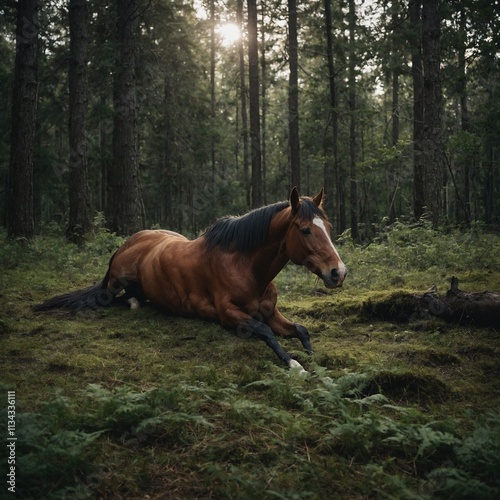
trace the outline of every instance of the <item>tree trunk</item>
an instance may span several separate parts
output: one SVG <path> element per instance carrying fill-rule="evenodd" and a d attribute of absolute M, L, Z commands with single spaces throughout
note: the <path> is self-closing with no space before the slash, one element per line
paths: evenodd
<path fill-rule="evenodd" d="M 260 115 L 259 92 L 259 71 L 258 48 L 257 23 L 257 13 L 256 0 L 248 0 L 248 41 L 249 63 L 249 85 L 250 125 L 251 147 L 252 183 L 252 208 L 256 208 L 262 205 L 262 185 L 261 162 L 260 133 Z"/>
<path fill-rule="evenodd" d="M 331 4 L 331 0 L 324 0 L 326 40 L 328 71 L 330 102 L 330 106 L 332 125 L 332 132 L 331 141 L 333 161 L 333 170 L 328 161 L 325 162 L 324 177 L 324 187 L 327 195 L 325 205 L 327 212 L 329 212 L 334 221 L 338 221 L 338 213 L 337 206 L 332 198 L 333 194 L 338 190 L 338 125 L 337 102 L 333 52 L 332 21 Z M 337 195 L 335 201 L 339 200 Z M 335 205 L 335 212 L 332 211 Z"/>
<path fill-rule="evenodd" d="M 414 173 L 414 215 L 416 219 L 420 219 L 423 215 L 425 210 L 424 185 L 424 169 L 423 144 L 423 72 L 421 48 L 421 0 L 409 0 L 409 12 L 411 28 L 412 32 L 410 37 L 411 47 L 412 71 L 413 93 L 413 151 Z"/>
<path fill-rule="evenodd" d="M 245 68 L 243 36 L 241 36 L 238 42 L 240 77 L 240 90 L 241 106 L 242 132 L 241 132 L 243 143 L 243 165 L 244 179 L 246 198 L 246 203 L 247 207 L 251 207 L 251 192 L 249 178 L 249 156 L 248 133 L 247 93 L 245 73 L 246 74 Z M 237 0 L 237 22 L 241 32 L 243 32 L 243 0 Z"/>
<path fill-rule="evenodd" d="M 440 25 L 439 0 L 423 0 L 422 17 L 422 45 L 424 76 L 424 138 L 423 142 L 424 162 L 424 188 L 425 203 L 431 222 L 436 228 L 442 220 L 443 214 L 444 152 L 442 128 L 442 93 L 440 75 Z"/>
<path fill-rule="evenodd" d="M 265 28 L 265 21 L 266 15 L 264 2 L 262 2 L 261 7 L 261 86 L 262 107 L 261 120 L 261 156 L 262 178 L 262 185 L 263 203 L 267 206 L 267 152 L 266 148 L 267 144 L 266 138 L 267 99 L 266 95 L 267 85 L 267 72 L 266 51 Z"/>
<path fill-rule="evenodd" d="M 399 76 L 400 70 L 393 60 L 392 77 L 392 106 L 391 120 L 392 124 L 391 145 L 394 149 L 398 145 L 400 133 L 400 120 L 399 116 L 400 112 L 399 97 Z M 390 162 L 391 172 L 391 190 L 390 194 L 388 216 L 390 221 L 394 221 L 398 215 L 397 204 L 396 199 L 398 195 L 399 187 L 399 165 L 400 161 L 397 156 Z M 392 6 L 393 11 L 391 20 L 392 30 L 395 30 L 398 23 L 397 5 Z M 393 35 L 391 46 L 392 57 L 396 58 L 398 48 Z"/>
<path fill-rule="evenodd" d="M 8 236 L 30 239 L 34 238 L 34 206 L 33 187 L 34 151 L 38 86 L 38 12 L 39 0 L 18 0 L 17 7 L 16 46 L 15 71 L 13 91 L 11 144 L 6 212 L 7 218 Z"/>
<path fill-rule="evenodd" d="M 66 233 L 69 240 L 79 244 L 83 242 L 85 235 L 91 230 L 91 204 L 88 178 L 86 132 L 86 121 L 88 101 L 87 96 L 87 85 L 88 81 L 87 66 L 86 0 L 69 0 L 70 49 L 69 88 L 69 147 L 70 151 L 69 176 L 69 223 Z"/>
<path fill-rule="evenodd" d="M 351 226 L 351 237 L 355 240 L 359 239 L 358 218 L 358 200 L 356 170 L 356 80 L 355 57 L 355 42 L 356 20 L 355 0 L 349 0 L 349 75 L 348 79 L 349 83 L 349 89 L 348 94 L 350 117 L 349 149 L 350 177 L 350 204 Z"/>
<path fill-rule="evenodd" d="M 164 142 L 164 154 L 163 169 L 165 209 L 165 220 L 167 228 L 173 228 L 175 220 L 174 215 L 173 188 L 173 183 L 175 176 L 174 167 L 172 163 L 173 149 L 172 142 L 172 138 L 174 134 L 172 121 L 170 111 L 168 106 L 172 99 L 172 95 L 174 91 L 170 76 L 167 72 L 164 79 L 164 102 L 163 106 Z"/>
<path fill-rule="evenodd" d="M 291 185 L 296 187 L 300 190 L 301 178 L 300 155 L 299 128 L 298 89 L 298 50 L 297 46 L 298 42 L 297 37 L 297 4 L 296 0 L 288 0 L 288 10 L 289 20 L 288 24 L 289 76 L 288 98 L 289 112 L 289 146 L 291 177 Z"/>
<path fill-rule="evenodd" d="M 392 69 L 392 133 L 391 144 L 393 148 L 396 148 L 399 141 L 399 69 Z M 390 221 L 393 222 L 398 216 L 397 204 L 396 200 L 398 196 L 399 186 L 399 158 L 395 157 L 390 163 L 391 173 L 391 190 L 390 194 L 388 216 Z"/>
<path fill-rule="evenodd" d="M 135 74 L 135 38 L 134 34 L 136 10 L 135 0 L 117 0 L 117 34 L 118 42 L 117 59 L 114 77 L 114 90 L 113 167 L 108 170 L 108 213 L 110 220 L 111 230 L 123 235 L 131 234 L 144 228 L 144 208 L 140 184 L 137 145 L 137 120 Z"/>
<path fill-rule="evenodd" d="M 458 82 L 460 101 L 460 110 L 461 128 L 462 132 L 469 132 L 470 128 L 468 109 L 467 82 L 466 67 L 466 39 L 467 35 L 466 16 L 463 5 L 460 10 L 459 31 L 458 69 L 460 73 Z M 465 222 L 469 225 L 472 219 L 471 217 L 470 174 L 470 163 L 474 161 L 473 158 L 466 158 L 464 166 L 464 187 L 463 198 Z"/>
<path fill-rule="evenodd" d="M 490 137 L 486 142 L 485 147 L 486 151 L 485 172 L 485 183 L 483 193 L 485 211 L 484 218 L 486 224 L 490 224 L 494 221 L 495 213 L 494 206 L 495 208 L 495 195 L 496 173 L 496 168 L 497 161 L 495 157 L 495 145 Z M 493 95 L 490 91 L 488 100 L 492 110 L 493 102 Z"/>
<path fill-rule="evenodd" d="M 331 111 L 332 131 L 332 137 L 333 173 L 327 162 L 325 163 L 324 182 L 326 194 L 326 206 L 327 212 L 331 215 L 336 227 L 337 234 L 341 234 L 345 229 L 345 212 L 343 200 L 344 196 L 342 170 L 339 159 L 338 150 L 339 120 L 337 92 L 335 74 L 335 67 L 333 54 L 332 19 L 331 0 L 324 0 L 325 14 L 325 23 L 327 46 L 327 55 Z"/>
<path fill-rule="evenodd" d="M 107 140 L 110 130 L 110 122 L 107 120 L 101 120 L 99 127 L 99 158 L 101 182 L 100 191 L 100 210 L 103 214 L 107 213 L 107 202 L 108 192 L 107 183 L 108 181 L 109 155 Z M 100 105 L 104 108 L 106 104 L 106 98 L 104 94 L 101 94 L 100 99 Z"/>
<path fill-rule="evenodd" d="M 210 100 L 211 120 L 210 143 L 212 178 L 212 183 L 211 190 L 215 195 L 216 160 L 215 143 L 215 127 L 216 129 L 215 120 L 216 116 L 215 103 L 216 105 L 215 96 L 215 26 L 216 22 L 215 15 L 215 0 L 210 0 Z"/>

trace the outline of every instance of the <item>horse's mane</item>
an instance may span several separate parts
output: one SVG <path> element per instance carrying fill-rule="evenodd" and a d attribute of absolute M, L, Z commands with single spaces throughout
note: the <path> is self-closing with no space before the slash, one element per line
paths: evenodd
<path fill-rule="evenodd" d="M 203 235 L 205 239 L 205 247 L 209 250 L 215 247 L 220 247 L 226 250 L 233 251 L 249 252 L 261 245 L 265 243 L 268 235 L 269 226 L 272 219 L 276 214 L 289 206 L 289 201 L 284 201 L 253 210 L 245 215 L 234 217 L 224 217 L 216 221 L 212 226 L 207 229 Z M 319 207 L 310 199 L 306 198 L 302 198 L 299 210 L 299 217 L 306 220 L 311 220 L 316 216 L 326 218 L 323 210 Z"/>

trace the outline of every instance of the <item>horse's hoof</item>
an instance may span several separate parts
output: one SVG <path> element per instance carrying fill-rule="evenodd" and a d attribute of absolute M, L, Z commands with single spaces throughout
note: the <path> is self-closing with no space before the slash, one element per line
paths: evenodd
<path fill-rule="evenodd" d="M 289 368 L 293 370 L 301 375 L 307 374 L 308 373 L 299 362 L 293 359 L 292 358 L 289 362 Z"/>
<path fill-rule="evenodd" d="M 140 305 L 139 301 L 134 297 L 131 298 L 127 300 L 127 301 L 130 307 L 130 310 L 135 310 L 139 309 Z"/>

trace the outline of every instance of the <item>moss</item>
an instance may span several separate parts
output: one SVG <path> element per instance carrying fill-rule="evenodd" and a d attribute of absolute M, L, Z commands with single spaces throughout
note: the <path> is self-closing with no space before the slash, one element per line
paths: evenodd
<path fill-rule="evenodd" d="M 381 393 L 389 397 L 394 400 L 401 402 L 423 404 L 431 402 L 442 402 L 451 396 L 451 392 L 447 385 L 435 376 L 430 374 L 417 373 L 406 371 L 401 372 L 381 371 L 375 374 L 368 382 L 363 390 L 366 395 Z"/>
<path fill-rule="evenodd" d="M 419 315 L 419 311 L 416 307 L 416 302 L 415 297 L 405 292 L 399 291 L 391 294 L 387 296 L 377 297 L 377 301 L 371 298 L 363 302 L 360 313 L 363 317 L 370 318 L 376 318 L 387 321 L 407 322 L 412 318 Z"/>
<path fill-rule="evenodd" d="M 418 324 L 389 322 L 384 314 L 405 312 L 404 294 L 420 293 L 435 282 L 446 288 L 451 273 L 459 275 L 465 289 L 498 289 L 498 274 L 494 241 L 480 238 L 468 257 L 447 234 L 442 241 L 424 232 L 425 248 L 416 244 L 414 235 L 398 229 L 398 235 L 367 247 L 339 246 L 351 272 L 342 290 L 326 291 L 312 274 L 291 265 L 278 277 L 279 304 L 286 316 L 310 328 L 315 355 L 306 355 L 297 339 L 281 339 L 283 346 L 298 357 L 311 374 L 298 378 L 284 368 L 264 342 L 239 337 L 215 324 L 166 316 L 149 305 L 133 313 L 122 307 L 75 315 L 32 315 L 31 306 L 53 294 L 84 287 L 102 278 L 115 240 L 103 236 L 80 249 L 54 237 L 37 239 L 33 245 L 20 247 L 8 242 L 0 248 L 3 267 L 0 312 L 1 362 L 5 387 L 16 390 L 19 412 L 38 414 L 61 392 L 74 407 L 58 424 L 60 432 L 84 427 L 90 432 L 88 415 L 106 417 L 98 403 L 85 395 L 89 384 L 97 384 L 114 394 L 127 394 L 133 398 L 152 390 L 166 393 L 164 404 L 152 398 L 146 406 L 152 420 L 137 434 L 138 424 L 123 426 L 106 421 L 106 430 L 84 454 L 85 462 L 93 470 L 82 477 L 76 469 L 69 478 L 79 477 L 92 496 L 161 497 L 167 488 L 173 497 L 250 497 L 257 490 L 264 496 L 327 498 L 333 490 L 342 497 L 409 496 L 433 491 L 431 483 L 414 471 L 436 467 L 433 456 L 415 458 L 420 444 L 399 444 L 397 431 L 422 432 L 433 422 L 449 422 L 454 435 L 471 432 L 482 415 L 500 404 L 497 385 L 500 342 L 494 330 L 451 326 L 423 320 Z M 424 265 L 414 265 L 422 255 L 435 266 L 430 272 Z M 397 249 L 396 242 L 410 241 L 414 248 Z M 445 252 L 446 245 L 460 252 L 461 259 Z M 380 308 L 380 315 L 368 318 L 366 311 Z M 196 424 L 198 416 L 209 422 L 209 426 Z M 470 266 L 480 256 L 480 269 Z M 395 432 L 387 442 L 386 427 Z M 334 430 L 342 428 L 346 434 L 334 436 Z M 437 271 L 440 258 L 444 271 Z M 373 437 L 379 444 L 370 446 Z"/>
<path fill-rule="evenodd" d="M 418 366 L 437 367 L 458 366 L 462 363 L 462 359 L 459 356 L 448 351 L 431 348 L 427 349 L 415 349 L 402 352 L 399 356 L 414 365 Z"/>

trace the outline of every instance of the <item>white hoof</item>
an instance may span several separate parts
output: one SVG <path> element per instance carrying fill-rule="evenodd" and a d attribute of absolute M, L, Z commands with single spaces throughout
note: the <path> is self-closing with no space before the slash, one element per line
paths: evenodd
<path fill-rule="evenodd" d="M 130 310 L 135 310 L 139 309 L 140 305 L 139 301 L 134 297 L 131 298 L 127 300 L 127 301 L 130 307 Z"/>
<path fill-rule="evenodd" d="M 299 362 L 293 359 L 292 358 L 289 362 L 289 365 L 290 369 L 294 370 L 298 373 L 302 375 L 308 373 Z"/>

